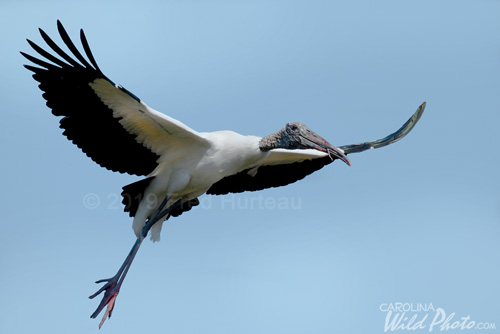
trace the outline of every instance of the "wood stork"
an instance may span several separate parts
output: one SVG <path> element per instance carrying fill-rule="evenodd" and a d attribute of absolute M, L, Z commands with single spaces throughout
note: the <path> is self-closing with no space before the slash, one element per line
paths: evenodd
<path fill-rule="evenodd" d="M 26 40 L 42 59 L 21 52 L 22 56 L 40 67 L 25 65 L 28 70 L 34 72 L 33 78 L 38 81 L 47 105 L 55 116 L 63 116 L 59 123 L 64 135 L 81 149 L 84 153 L 101 166 L 116 172 L 134 174 L 146 178 L 123 187 L 123 205 L 133 219 L 133 227 L 137 240 L 116 275 L 96 282 L 106 284 L 90 297 L 91 299 L 105 291 L 102 301 L 90 318 L 95 318 L 107 306 L 106 310 L 99 327 L 111 316 L 115 301 L 123 281 L 142 242 L 150 230 L 153 242 L 159 240 L 162 223 L 171 216 L 177 216 L 199 204 L 198 197 L 204 194 L 220 195 L 283 186 L 299 180 L 338 159 L 350 165 L 347 154 L 354 153 L 385 146 L 398 141 L 411 131 L 423 113 L 425 106 L 425 101 L 404 125 L 396 132 L 382 139 L 365 143 L 335 147 L 300 122 L 287 123 L 284 128 L 263 138 L 241 135 L 232 131 L 198 132 L 178 121 L 154 110 L 126 89 L 114 83 L 102 73 L 93 56 L 83 30 L 80 31 L 80 39 L 87 58 L 80 53 L 71 40 L 59 20 L 57 25 L 60 36 L 72 55 L 68 55 L 40 28 L 41 37 L 58 56 L 52 55 L 31 41 Z"/>

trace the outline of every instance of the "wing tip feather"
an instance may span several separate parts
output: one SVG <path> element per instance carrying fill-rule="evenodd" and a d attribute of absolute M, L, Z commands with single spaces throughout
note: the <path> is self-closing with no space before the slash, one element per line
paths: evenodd
<path fill-rule="evenodd" d="M 23 65 L 27 70 L 34 72 L 33 78 L 40 83 L 38 87 L 43 91 L 42 96 L 46 101 L 47 106 L 55 116 L 63 116 L 59 125 L 65 137 L 74 144 L 96 163 L 109 170 L 132 175 L 147 175 L 157 167 L 159 155 L 130 137 L 129 133 L 123 128 L 109 112 L 99 114 L 99 125 L 89 125 L 85 117 L 90 117 L 96 113 L 89 115 L 89 111 L 101 108 L 110 109 L 101 102 L 86 84 L 100 77 L 111 82 L 100 70 L 91 52 L 83 30 L 80 30 L 81 42 L 85 52 L 80 53 L 66 32 L 61 22 L 57 19 L 57 24 L 60 36 L 69 51 L 64 51 L 39 27 L 39 31 L 46 44 L 45 48 L 50 52 L 43 49 L 29 39 L 25 39 L 37 54 L 36 58 L 20 50 L 21 55 L 32 63 Z M 105 145 L 87 138 L 88 131 L 85 131 L 85 126 L 91 128 L 105 139 L 111 133 L 117 136 L 112 136 L 112 140 Z M 122 149 L 116 150 L 116 145 L 129 145 L 130 149 L 125 156 Z M 140 101 L 137 97 L 127 90 L 121 87 L 121 89 L 136 100 Z M 74 101 L 75 97 L 83 99 L 81 104 L 75 105 Z M 75 86 L 85 88 L 82 90 L 74 90 Z"/>

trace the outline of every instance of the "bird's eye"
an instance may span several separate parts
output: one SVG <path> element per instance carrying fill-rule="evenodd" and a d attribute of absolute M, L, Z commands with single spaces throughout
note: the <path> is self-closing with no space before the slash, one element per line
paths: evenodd
<path fill-rule="evenodd" d="M 298 129 L 297 125 L 293 124 L 290 126 L 291 130 L 296 131 Z"/>

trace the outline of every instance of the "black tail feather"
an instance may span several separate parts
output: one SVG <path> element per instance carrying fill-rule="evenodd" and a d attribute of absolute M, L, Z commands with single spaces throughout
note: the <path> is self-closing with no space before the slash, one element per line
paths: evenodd
<path fill-rule="evenodd" d="M 197 197 L 184 203 L 170 212 L 170 216 L 176 217 L 180 215 L 185 212 L 189 211 L 195 206 L 199 205 L 200 203 Z"/>
<path fill-rule="evenodd" d="M 124 211 L 129 213 L 130 217 L 134 217 L 136 214 L 140 203 L 144 198 L 144 194 L 146 189 L 154 178 L 155 177 L 150 177 L 130 184 L 123 187 L 123 191 L 121 194 L 123 197 L 122 203 L 125 205 Z M 187 212 L 200 203 L 197 197 L 184 203 L 180 206 L 170 212 L 170 216 L 176 217 L 182 214 L 183 212 Z"/>
<path fill-rule="evenodd" d="M 121 194 L 123 197 L 122 203 L 125 205 L 124 211 L 129 212 L 129 216 L 133 217 L 136 215 L 139 205 L 143 198 L 145 190 L 154 178 L 155 177 L 151 177 L 132 183 L 123 187 L 123 191 Z"/>

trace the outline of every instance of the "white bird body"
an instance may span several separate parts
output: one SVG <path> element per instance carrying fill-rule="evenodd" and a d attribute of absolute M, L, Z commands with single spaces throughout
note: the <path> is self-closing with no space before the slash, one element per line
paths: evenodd
<path fill-rule="evenodd" d="M 60 121 L 63 134 L 99 165 L 116 172 L 146 176 L 141 180 L 123 187 L 125 211 L 134 217 L 133 229 L 138 238 L 121 268 L 114 277 L 96 282 L 108 282 L 92 298 L 105 291 L 102 301 L 91 317 L 95 318 L 107 304 L 107 309 L 100 326 L 111 313 L 122 282 L 142 241 L 151 229 L 151 240 L 159 240 L 162 223 L 171 216 L 177 216 L 199 204 L 198 197 L 204 194 L 221 195 L 283 186 L 297 181 L 338 159 L 350 165 L 346 155 L 388 145 L 399 140 L 409 133 L 421 116 L 425 107 L 425 101 L 407 122 L 396 132 L 382 139 L 365 143 L 335 147 L 301 123 L 289 123 L 279 131 L 262 138 L 254 136 L 245 136 L 232 131 L 198 132 L 178 121 L 149 107 L 137 97 L 124 88 L 115 84 L 101 72 L 91 52 L 82 29 L 81 42 L 87 58 L 80 53 L 69 37 L 62 24 L 58 21 L 58 29 L 62 39 L 73 55 L 68 55 L 40 28 L 40 33 L 47 44 L 59 57 L 54 56 L 29 40 L 29 44 L 41 55 L 41 59 L 22 53 L 29 60 L 40 67 L 25 65 L 28 70 L 34 72 L 33 78 L 37 81 L 49 108 L 55 116 L 64 116 Z"/>
<path fill-rule="evenodd" d="M 258 145 L 260 138 L 253 136 L 244 136 L 231 131 L 219 131 L 210 133 L 200 133 L 199 135 L 205 139 L 208 145 L 199 145 L 193 142 L 188 147 L 184 144 L 168 150 L 168 159 L 160 157 L 158 167 L 148 177 L 156 177 L 146 189 L 144 195 L 145 200 L 141 202 L 134 218 L 133 227 L 135 234 L 139 235 L 145 222 L 157 209 L 163 199 L 167 196 L 170 198 L 167 207 L 182 198 L 190 200 L 198 197 L 205 193 L 213 184 L 225 177 L 247 168 L 244 167 L 253 165 L 264 159 L 270 153 L 260 151 Z M 151 230 L 151 240 L 158 242 L 162 221 L 158 221 Z"/>
<path fill-rule="evenodd" d="M 208 133 L 199 133 L 199 136 L 205 139 L 208 145 L 199 145 L 193 142 L 187 148 L 185 143 L 175 148 L 170 147 L 168 151 L 168 159 L 160 157 L 158 167 L 147 177 L 156 177 L 145 190 L 144 199 L 140 204 L 133 223 L 134 232 L 138 236 L 145 222 L 157 209 L 164 197 L 169 196 L 168 206 L 183 198 L 190 200 L 203 195 L 211 186 L 225 177 L 236 174 L 241 171 L 249 169 L 249 174 L 255 176 L 260 165 L 270 165 L 282 163 L 287 160 L 298 162 L 315 157 L 326 157 L 326 153 L 311 149 L 294 150 L 278 149 L 265 152 L 258 147 L 262 138 L 255 136 L 245 136 L 232 131 L 217 131 Z M 151 240 L 156 241 L 160 240 L 160 232 L 163 221 L 158 221 L 151 230 Z"/>

